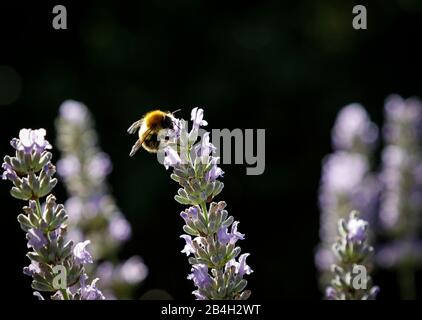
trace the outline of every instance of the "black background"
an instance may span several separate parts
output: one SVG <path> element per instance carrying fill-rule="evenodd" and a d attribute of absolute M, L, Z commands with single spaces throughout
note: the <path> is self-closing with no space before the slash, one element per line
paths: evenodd
<path fill-rule="evenodd" d="M 242 252 L 250 252 L 249 263 L 255 271 L 248 279 L 255 299 L 320 299 L 313 259 L 314 249 L 318 242 L 319 217 L 317 199 L 321 160 L 330 150 L 330 130 L 338 110 L 344 105 L 354 101 L 363 103 L 377 124 L 382 124 L 382 110 L 385 97 L 391 93 L 422 96 L 421 75 L 421 57 L 422 5 L 415 0 L 359 2 L 368 8 L 368 30 L 355 31 L 352 27 L 354 1 L 299 1 L 282 3 L 277 1 L 166 1 L 130 2 L 97 0 L 81 2 L 59 1 L 67 7 L 68 30 L 54 30 L 51 24 L 53 6 L 58 3 L 17 1 L 0 4 L 1 22 L 0 64 L 12 67 L 21 76 L 21 94 L 11 105 L 0 105 L 0 155 L 11 154 L 9 140 L 17 135 L 20 128 L 47 128 L 49 142 L 55 142 L 54 120 L 61 102 L 70 98 L 84 102 L 94 113 L 102 147 L 111 157 L 115 167 L 109 181 L 119 205 L 133 226 L 134 236 L 122 252 L 122 258 L 139 253 L 150 269 L 150 274 L 139 290 L 139 296 L 151 289 L 164 289 L 176 299 L 192 299 L 193 283 L 185 278 L 190 270 L 186 258 L 182 253 L 180 206 L 172 199 L 178 187 L 151 154 L 141 153 L 131 159 L 127 156 L 135 138 L 126 134 L 127 126 L 151 108 L 174 109 L 182 108 L 181 116 L 189 119 L 191 107 L 202 106 L 210 128 L 266 128 L 266 170 L 262 176 L 246 176 L 244 165 L 225 165 L 224 190 L 219 198 L 227 201 L 229 213 L 241 222 L 239 230 L 247 236 L 241 244 Z M 21 274 L 22 267 L 28 264 L 24 235 L 15 219 L 23 203 L 8 196 L 9 183 L 0 183 L 3 240 L 1 263 L 11 282 L 8 292 L 23 299 L 31 299 L 30 278 Z M 398 294 L 391 273 L 377 273 L 375 280 L 382 288 L 380 299 L 398 298 Z M 55 192 L 61 202 L 67 197 L 60 185 Z"/>

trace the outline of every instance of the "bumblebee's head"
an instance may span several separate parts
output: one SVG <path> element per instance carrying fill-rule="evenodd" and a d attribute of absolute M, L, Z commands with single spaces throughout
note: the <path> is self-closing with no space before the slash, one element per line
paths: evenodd
<path fill-rule="evenodd" d="M 166 129 L 174 129 L 174 122 L 173 117 L 167 114 L 163 117 L 162 123 L 162 127 Z"/>

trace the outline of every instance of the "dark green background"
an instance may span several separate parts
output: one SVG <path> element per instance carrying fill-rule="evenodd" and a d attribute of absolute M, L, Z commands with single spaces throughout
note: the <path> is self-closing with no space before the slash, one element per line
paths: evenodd
<path fill-rule="evenodd" d="M 0 105 L 0 155 L 13 152 L 8 142 L 22 127 L 47 128 L 50 142 L 55 140 L 54 120 L 61 102 L 69 98 L 82 101 L 91 109 L 95 117 L 102 147 L 111 157 L 114 167 L 110 182 L 119 205 L 133 226 L 134 236 L 122 252 L 122 257 L 140 253 L 150 268 L 149 276 L 139 291 L 139 295 L 156 288 L 165 290 L 176 298 L 192 299 L 193 283 L 185 278 L 190 270 L 186 258 L 182 253 L 180 206 L 172 199 L 178 187 L 151 154 L 141 153 L 130 160 L 128 153 L 135 138 L 126 134 L 127 126 L 151 108 L 174 109 L 182 108 L 181 116 L 188 119 L 192 107 L 203 106 L 210 128 L 266 128 L 266 170 L 262 176 L 246 176 L 244 165 L 225 165 L 225 189 L 219 198 L 228 202 L 228 211 L 240 221 L 240 231 L 246 234 L 246 240 L 240 243 L 243 251 L 252 253 L 248 261 L 255 271 L 250 277 L 249 287 L 256 298 L 320 299 L 312 256 L 318 240 L 318 222 L 317 192 L 322 157 L 330 151 L 330 130 L 338 110 L 344 105 L 354 101 L 363 103 L 377 124 L 381 124 L 384 98 L 391 93 L 422 96 L 421 75 L 422 2 L 415 0 L 358 2 L 368 8 L 368 30 L 355 31 L 352 27 L 354 1 L 229 1 L 221 2 L 196 0 L 132 2 L 97 0 L 80 3 L 61 1 L 68 10 L 68 30 L 54 30 L 51 25 L 53 3 L 25 3 L 21 1 L 0 4 L 1 20 L 0 64 L 12 67 L 21 77 L 21 94 L 11 105 Z M 15 218 L 22 204 L 8 196 L 9 183 L 0 183 L 2 228 L 9 231 L 3 265 L 14 282 L 9 291 L 23 299 L 31 299 L 30 280 L 20 272 L 29 261 L 25 258 L 26 242 Z M 397 291 L 391 274 L 378 273 L 375 280 L 382 288 L 380 299 L 397 298 Z M 56 192 L 62 202 L 66 198 L 61 186 Z"/>

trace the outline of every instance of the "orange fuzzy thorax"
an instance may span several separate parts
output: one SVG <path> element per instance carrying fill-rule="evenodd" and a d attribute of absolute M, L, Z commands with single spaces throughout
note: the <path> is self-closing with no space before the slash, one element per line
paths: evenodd
<path fill-rule="evenodd" d="M 146 114 L 144 119 L 146 127 L 149 128 L 154 128 L 160 125 L 161 125 L 162 121 L 166 114 L 165 112 L 159 110 L 155 110 Z"/>

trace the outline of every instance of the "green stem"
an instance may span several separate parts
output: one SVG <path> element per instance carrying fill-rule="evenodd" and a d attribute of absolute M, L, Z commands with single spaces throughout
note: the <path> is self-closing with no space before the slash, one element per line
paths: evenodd
<path fill-rule="evenodd" d="M 201 202 L 200 205 L 202 211 L 204 216 L 204 218 L 207 224 L 207 230 L 208 228 L 208 221 L 209 223 L 208 214 L 207 207 L 205 202 Z"/>
<path fill-rule="evenodd" d="M 70 300 L 69 295 L 67 289 L 60 289 L 60 291 L 62 294 L 64 300 Z"/>
<path fill-rule="evenodd" d="M 37 215 L 40 219 L 42 218 L 42 214 L 41 205 L 39 200 L 38 198 L 34 201 L 36 201 L 36 211 Z"/>

